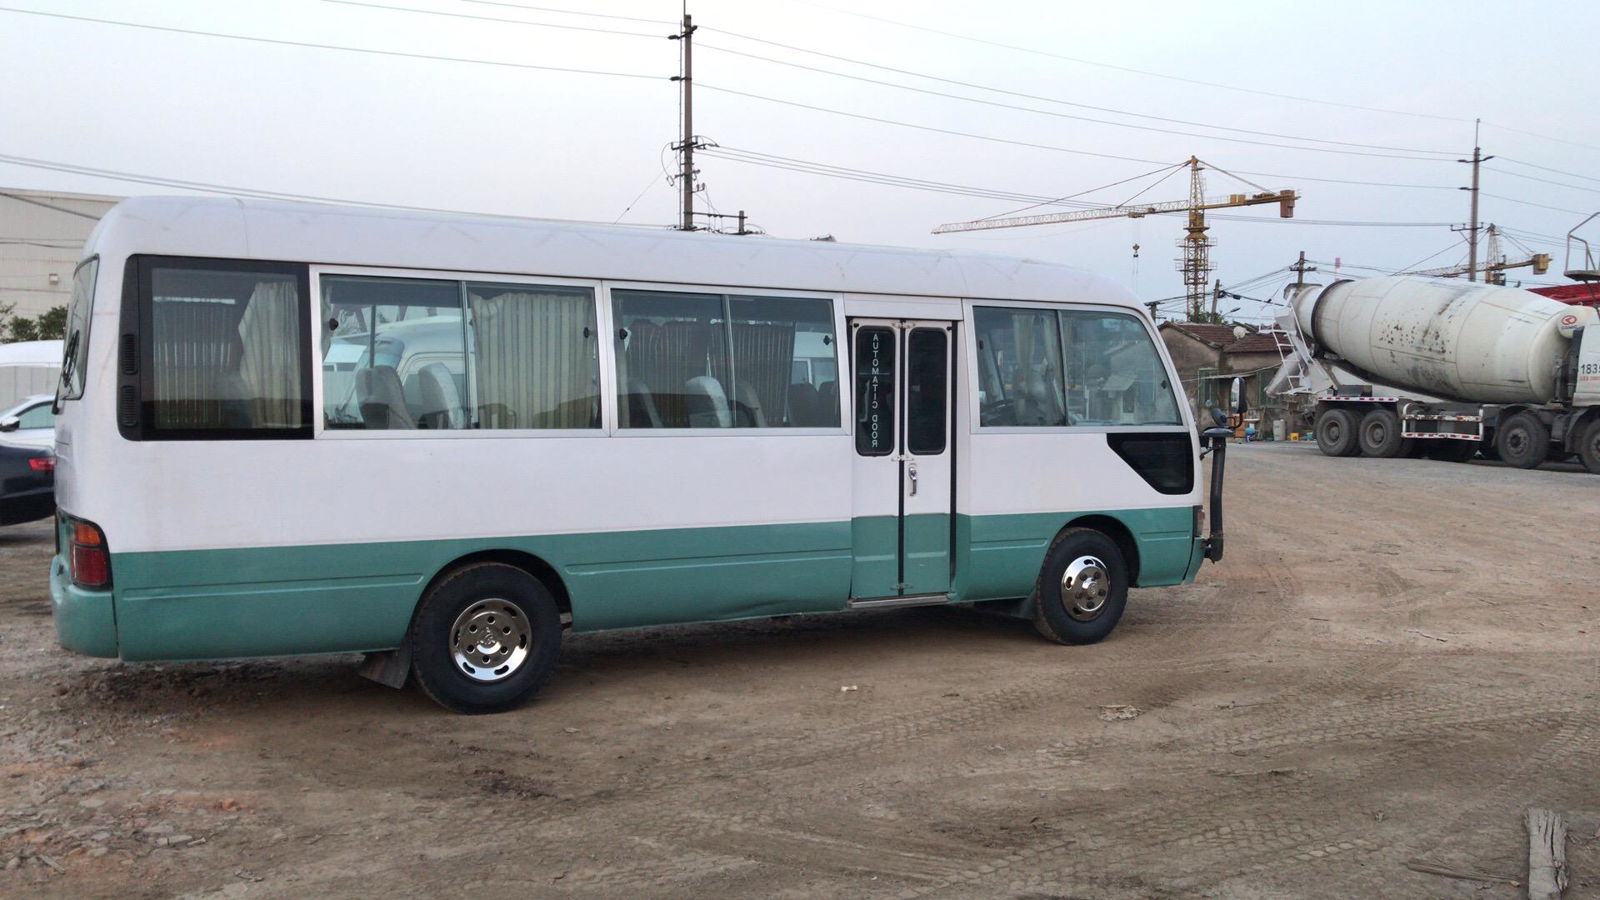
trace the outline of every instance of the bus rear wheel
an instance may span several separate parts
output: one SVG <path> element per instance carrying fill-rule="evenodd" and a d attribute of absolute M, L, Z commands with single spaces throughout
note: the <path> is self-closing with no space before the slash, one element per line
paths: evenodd
<path fill-rule="evenodd" d="M 1123 613 L 1130 581 L 1128 567 L 1117 544 L 1103 533 L 1089 528 L 1070 528 L 1063 531 L 1049 547 L 1034 593 L 1034 621 L 1036 629 L 1043 637 L 1061 644 L 1085 644 L 1097 642 L 1111 633 Z"/>
<path fill-rule="evenodd" d="M 562 629 L 558 604 L 543 583 L 519 568 L 501 563 L 476 563 L 457 569 L 436 582 L 423 597 L 410 634 L 413 672 L 427 695 L 446 709 L 465 714 L 497 713 L 517 708 L 532 699 L 552 675 L 559 651 Z"/>

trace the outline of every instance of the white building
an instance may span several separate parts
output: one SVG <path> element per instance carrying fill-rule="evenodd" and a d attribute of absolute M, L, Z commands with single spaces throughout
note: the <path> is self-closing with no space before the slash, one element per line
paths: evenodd
<path fill-rule="evenodd" d="M 99 220 L 121 197 L 46 191 L 0 188 L 0 308 L 14 303 L 13 316 L 31 318 L 55 306 L 66 306 L 70 298 L 73 273 L 86 239 Z"/>

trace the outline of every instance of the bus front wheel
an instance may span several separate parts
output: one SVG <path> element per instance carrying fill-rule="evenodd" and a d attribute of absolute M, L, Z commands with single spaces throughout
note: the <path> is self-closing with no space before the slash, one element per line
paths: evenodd
<path fill-rule="evenodd" d="M 1117 544 L 1105 534 L 1089 528 L 1069 528 L 1062 532 L 1050 546 L 1034 592 L 1034 623 L 1039 633 L 1047 639 L 1064 644 L 1085 644 L 1097 642 L 1109 635 L 1122 615 L 1130 580 L 1127 564 Z"/>
<path fill-rule="evenodd" d="M 540 580 L 511 565 L 488 562 L 465 566 L 441 578 L 424 596 L 410 633 L 413 671 L 426 694 L 446 709 L 465 714 L 497 713 L 517 708 L 533 698 L 551 676 L 559 651 L 562 629 L 558 604 Z"/>

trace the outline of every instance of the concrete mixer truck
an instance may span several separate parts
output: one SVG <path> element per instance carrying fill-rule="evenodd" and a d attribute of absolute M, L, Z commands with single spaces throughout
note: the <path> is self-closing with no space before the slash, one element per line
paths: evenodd
<path fill-rule="evenodd" d="M 1415 454 L 1462 463 L 1479 453 L 1525 469 L 1576 454 L 1590 473 L 1600 473 L 1600 313 L 1514 288 L 1412 277 L 1386 277 L 1290 288 L 1290 310 L 1277 318 L 1292 347 L 1267 390 L 1300 411 L 1324 455 L 1386 458 Z"/>

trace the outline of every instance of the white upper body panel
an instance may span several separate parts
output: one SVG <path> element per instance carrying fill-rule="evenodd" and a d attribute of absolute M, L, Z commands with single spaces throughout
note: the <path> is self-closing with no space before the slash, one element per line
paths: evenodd
<path fill-rule="evenodd" d="M 717 286 L 937 298 L 1087 301 L 1139 308 L 1131 292 L 1109 279 L 1062 265 L 961 251 L 922 250 L 601 225 L 550 220 L 421 213 L 316 204 L 222 198 L 148 197 L 127 199 L 112 209 L 90 236 L 85 253 L 116 257 L 139 253 L 293 261 L 332 265 L 379 266 Z"/>

